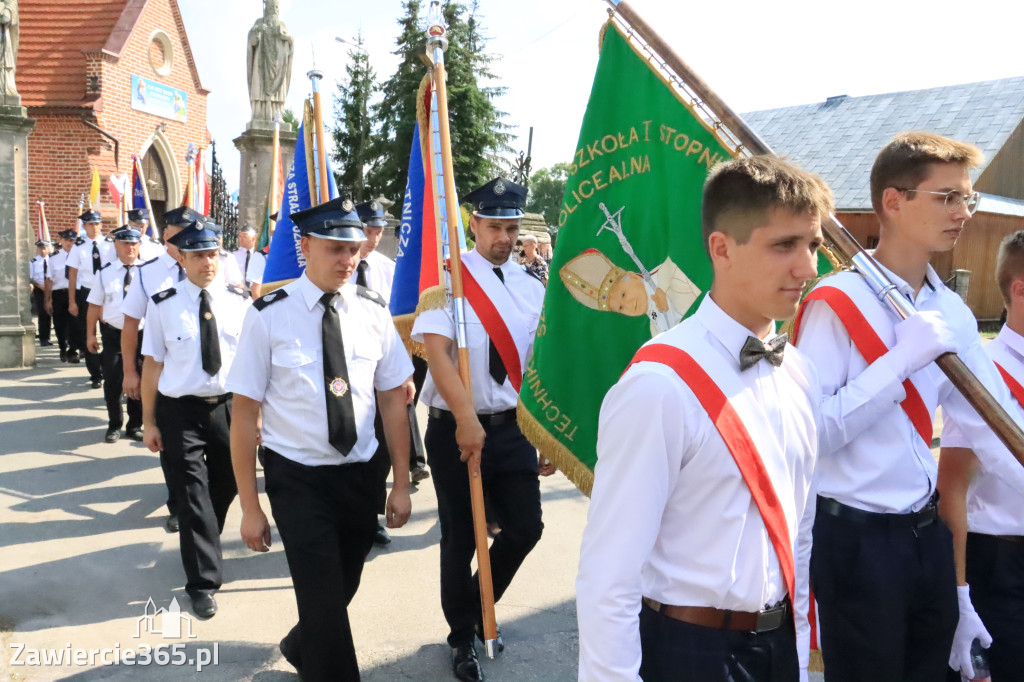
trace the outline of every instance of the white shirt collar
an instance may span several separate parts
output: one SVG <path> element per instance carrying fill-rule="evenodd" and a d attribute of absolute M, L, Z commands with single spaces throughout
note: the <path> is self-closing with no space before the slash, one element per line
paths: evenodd
<path fill-rule="evenodd" d="M 1002 343 L 1024 359 L 1024 337 L 1013 330 L 1005 323 L 995 338 Z"/>
<path fill-rule="evenodd" d="M 739 358 L 740 352 L 747 339 L 755 335 L 748 329 L 730 316 L 716 304 L 708 293 L 704 298 L 694 315 L 722 345 L 736 364 L 739 365 Z M 766 342 L 778 335 L 773 328 L 762 340 Z"/>
<path fill-rule="evenodd" d="M 186 277 L 178 286 L 180 288 L 184 290 L 190 297 L 194 301 L 198 299 L 201 289 Z M 216 279 L 211 284 L 216 284 L 217 280 Z"/>
<path fill-rule="evenodd" d="M 296 286 L 308 310 L 312 311 L 325 292 L 309 280 L 305 272 L 296 281 Z M 353 287 L 343 286 L 338 292 L 340 298 L 335 301 L 335 308 L 343 300 L 347 301 L 352 292 Z"/>
<path fill-rule="evenodd" d="M 912 301 L 914 300 L 914 288 L 910 286 L 907 282 L 881 263 L 876 260 L 880 268 L 896 286 L 898 290 Z M 944 285 L 941 279 L 931 265 L 928 263 L 925 278 L 925 283 L 920 293 L 923 293 L 925 289 L 930 289 L 931 292 L 938 292 Z M 874 254 L 873 250 L 868 253 Z"/>

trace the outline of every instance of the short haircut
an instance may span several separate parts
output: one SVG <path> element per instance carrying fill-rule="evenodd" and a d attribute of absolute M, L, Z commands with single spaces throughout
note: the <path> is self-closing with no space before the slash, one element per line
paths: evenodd
<path fill-rule="evenodd" d="M 782 209 L 795 214 L 814 213 L 824 221 L 833 209 L 833 197 L 830 189 L 823 179 L 775 156 L 763 155 L 733 159 L 722 162 L 713 167 L 704 185 L 702 207 L 702 232 L 705 251 L 709 250 L 709 236 L 716 231 L 727 234 L 740 244 L 747 242 L 753 230 L 767 223 L 772 209 Z"/>
<path fill-rule="evenodd" d="M 996 262 L 996 280 L 1005 304 L 1009 305 L 1011 299 L 1010 290 L 1013 281 L 1024 276 L 1024 229 L 1013 233 L 1004 238 L 999 247 Z"/>
<path fill-rule="evenodd" d="M 970 168 L 978 167 L 984 160 L 984 155 L 977 147 L 932 133 L 922 132 L 904 132 L 895 137 L 878 153 L 871 171 L 870 184 L 872 206 L 877 214 L 881 212 L 882 195 L 887 188 L 915 189 L 930 175 L 932 164 L 963 164 Z"/>
<path fill-rule="evenodd" d="M 520 237 L 520 241 L 524 244 L 529 243 L 538 244 L 539 242 L 538 238 L 531 234 L 525 234 Z"/>

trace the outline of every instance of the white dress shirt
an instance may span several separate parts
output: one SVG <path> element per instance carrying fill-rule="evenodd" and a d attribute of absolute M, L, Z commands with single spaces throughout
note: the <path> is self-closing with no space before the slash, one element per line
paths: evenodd
<path fill-rule="evenodd" d="M 361 260 L 366 261 L 365 274 L 368 288 L 378 293 L 384 298 L 385 302 L 389 304 L 392 289 L 396 262 L 375 250 L 368 254 L 366 258 Z M 347 285 L 352 286 L 356 285 L 357 276 L 354 272 Z"/>
<path fill-rule="evenodd" d="M 47 279 L 52 280 L 51 291 L 64 290 L 68 289 L 69 283 L 65 271 L 70 251 L 65 251 L 62 249 L 50 257 Z"/>
<path fill-rule="evenodd" d="M 239 271 L 242 272 L 246 285 L 254 283 L 262 283 L 266 262 L 266 256 L 261 252 L 257 250 L 248 251 L 240 247 L 230 253 L 235 259 Z M 246 254 L 249 254 L 249 262 L 246 266 Z"/>
<path fill-rule="evenodd" d="M 231 253 L 221 249 L 219 253 L 220 257 L 220 261 L 218 269 L 218 277 L 221 277 L 227 284 L 247 288 L 242 272 L 236 260 Z"/>
<path fill-rule="evenodd" d="M 879 513 L 903 513 L 923 508 L 935 490 L 938 469 L 929 444 L 923 441 L 901 406 L 906 393 L 887 353 L 868 366 L 831 308 L 823 301 L 809 301 L 800 327 L 798 345 L 818 369 L 823 395 L 823 438 L 817 478 L 819 494 L 856 508 Z M 992 362 L 982 348 L 976 320 L 959 296 L 947 288 L 929 265 L 926 282 L 915 298 L 910 285 L 883 267 L 893 283 L 922 311 L 937 311 L 954 332 L 959 357 L 1003 406 L 1013 410 L 1013 399 Z M 1024 470 L 937 366 L 932 363 L 910 376 L 933 420 L 938 404 L 943 408 L 944 419 L 954 418 L 984 465 L 994 470 L 1024 493 Z M 826 277 L 818 286 L 833 286 L 847 292 L 855 301 L 864 300 L 884 308 L 885 328 L 875 330 L 889 349 L 895 344 L 894 326 L 901 320 L 888 303 L 878 301 L 862 277 L 852 271 Z"/>
<path fill-rule="evenodd" d="M 474 404 L 477 414 L 492 414 L 515 408 L 518 402 L 518 394 L 507 377 L 500 387 L 489 373 L 489 339 L 481 321 L 467 300 L 465 304 L 467 333 Z M 523 267 L 511 261 L 500 266 L 504 277 L 506 287 L 515 305 L 526 319 L 530 338 L 530 347 L 526 357 L 532 355 L 532 344 L 536 333 L 543 304 L 545 288 L 537 279 L 527 273 Z M 455 340 L 455 323 L 450 300 L 445 308 L 421 312 L 416 318 L 411 335 L 412 340 L 422 343 L 425 334 L 436 334 Z M 446 410 L 449 409 L 428 372 L 420 398 L 429 406 Z M 457 357 L 457 343 L 452 343 L 450 356 L 454 363 Z M 482 258 L 475 250 L 463 255 L 464 258 Z"/>
<path fill-rule="evenodd" d="M 132 283 L 139 275 L 138 261 L 127 267 L 119 258 L 116 262 L 106 264 L 100 271 L 87 299 L 88 303 L 102 307 L 101 321 L 118 329 L 123 329 L 124 321 L 124 315 L 122 311 L 122 303 L 124 299 L 123 286 L 126 271 L 131 270 L 132 274 Z M 144 324 L 144 319 L 140 324 L 140 330 Z"/>
<path fill-rule="evenodd" d="M 45 288 L 45 280 L 49 273 L 49 269 L 50 265 L 48 257 L 36 255 L 29 263 L 29 275 L 30 281 L 41 289 Z"/>
<path fill-rule="evenodd" d="M 993 535 L 1024 536 L 1024 497 L 996 476 L 980 467 L 969 487 L 967 494 L 967 512 L 969 531 Z M 985 352 L 1017 381 L 1024 384 L 1024 338 L 1005 324 L 997 336 L 984 347 Z M 956 418 L 951 415 L 944 419 L 941 443 L 943 447 L 971 448 L 970 444 L 961 431 Z M 1024 408 L 1015 400 L 1014 409 L 1007 410 L 1019 418 L 1024 418 Z"/>
<path fill-rule="evenodd" d="M 140 320 L 144 319 L 153 295 L 178 284 L 179 281 L 184 281 L 184 272 L 176 260 L 165 252 L 156 258 L 141 264 L 125 298 L 122 305 L 122 313 Z"/>
<path fill-rule="evenodd" d="M 94 280 L 92 249 L 94 241 L 88 237 L 84 237 L 83 243 L 74 245 L 71 250 L 66 265 L 71 268 L 77 268 L 76 289 L 91 288 Z M 112 241 L 107 241 L 102 235 L 96 242 L 100 256 L 100 266 L 117 259 L 116 251 Z"/>
<path fill-rule="evenodd" d="M 704 606 L 752 613 L 782 601 L 787 593 L 784 576 L 763 519 L 726 444 L 695 395 L 672 368 L 656 362 L 642 362 L 632 366 L 606 395 L 600 411 L 595 479 L 582 545 L 576 589 L 580 644 L 580 680 L 637 680 L 641 659 L 639 616 L 642 595 L 669 605 Z M 813 368 L 792 345 L 786 347 L 783 364 L 778 369 L 763 360 L 741 373 L 738 353 L 751 333 L 706 296 L 694 315 L 649 343 L 667 344 L 694 353 L 702 346 L 705 372 L 730 372 L 746 399 L 759 407 L 765 418 L 743 423 L 758 447 L 767 470 L 773 470 L 768 454 L 775 453 L 782 479 L 776 485 L 794 547 L 805 506 L 814 499 L 810 489 L 817 448 L 820 392 Z M 790 500 L 783 497 L 784 485 L 793 492 Z M 720 362 L 718 371 L 708 365 Z"/>
<path fill-rule="evenodd" d="M 166 252 L 166 248 L 158 241 L 144 235 L 141 239 L 139 249 L 139 258 L 140 262 L 145 262 L 159 257 Z M 135 229 L 141 229 L 136 226 Z"/>
<path fill-rule="evenodd" d="M 205 397 L 219 396 L 229 391 L 224 386 L 235 356 L 244 317 L 251 303 L 250 299 L 225 285 L 223 281 L 215 280 L 207 289 L 211 298 L 211 308 L 217 325 L 222 367 L 213 377 L 202 368 L 201 344 L 199 326 L 200 288 L 187 279 L 173 288 L 176 293 L 150 305 L 145 316 L 146 332 L 143 337 L 142 353 L 165 365 L 159 380 L 158 389 L 161 394 L 174 398 L 190 395 Z"/>
<path fill-rule="evenodd" d="M 265 446 L 294 461 L 311 466 L 344 464 L 369 461 L 378 447 L 374 432 L 375 404 L 374 389 L 385 391 L 399 387 L 412 375 L 413 366 L 386 308 L 358 294 L 354 288 L 344 286 L 334 304 L 339 318 L 357 431 L 357 441 L 347 456 L 342 455 L 329 443 L 323 362 L 322 323 L 325 309 L 319 299 L 325 294 L 304 275 L 262 299 L 266 302 L 261 311 L 254 306 L 247 314 L 235 364 L 227 384 L 229 391 L 262 402 L 262 438 Z"/>

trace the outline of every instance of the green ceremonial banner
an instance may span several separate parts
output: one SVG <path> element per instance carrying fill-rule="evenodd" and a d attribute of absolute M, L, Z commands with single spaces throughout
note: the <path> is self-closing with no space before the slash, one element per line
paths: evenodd
<path fill-rule="evenodd" d="M 726 141 L 712 130 L 668 82 L 668 75 L 647 60 L 612 21 L 604 28 L 599 62 L 561 207 L 559 232 L 541 319 L 520 395 L 519 421 L 525 435 L 587 495 L 591 489 L 596 458 L 597 425 L 601 402 L 639 347 L 695 310 L 711 282 L 711 267 L 702 244 L 700 223 L 702 187 L 711 167 L 735 154 Z"/>

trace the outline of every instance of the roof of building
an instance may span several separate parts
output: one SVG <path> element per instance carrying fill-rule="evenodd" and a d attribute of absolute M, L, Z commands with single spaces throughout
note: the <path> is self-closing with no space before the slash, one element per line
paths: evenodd
<path fill-rule="evenodd" d="M 16 82 L 23 106 L 92 107 L 100 93 L 88 93 L 86 75 L 87 55 L 104 55 L 117 60 L 126 45 L 149 0 L 23 0 L 19 3 L 20 33 Z M 181 38 L 193 80 L 198 91 L 204 92 L 195 65 L 176 0 L 168 0 Z"/>
<path fill-rule="evenodd" d="M 1024 77 L 1010 78 L 919 90 L 855 97 L 843 95 L 829 98 L 824 102 L 746 113 L 743 118 L 775 152 L 788 158 L 805 169 L 821 175 L 833 188 L 837 208 L 844 210 L 870 210 L 869 175 L 876 153 L 896 134 L 912 130 L 933 132 L 979 146 L 987 161 L 972 173 L 972 179 L 976 180 L 1024 118 Z"/>

